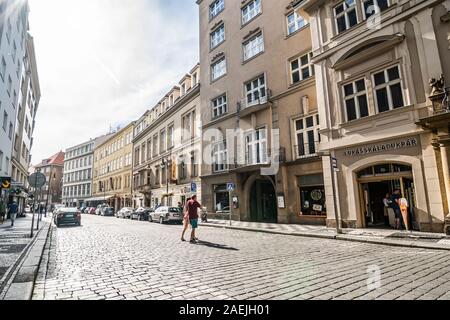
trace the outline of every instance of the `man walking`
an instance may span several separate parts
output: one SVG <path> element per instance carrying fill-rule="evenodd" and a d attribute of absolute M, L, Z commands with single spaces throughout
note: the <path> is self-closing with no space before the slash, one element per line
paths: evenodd
<path fill-rule="evenodd" d="M 5 219 L 6 213 L 6 209 L 5 205 L 4 200 L 0 198 L 0 224 L 3 224 Z"/>
<path fill-rule="evenodd" d="M 391 197 L 391 206 L 394 211 L 395 215 L 395 229 L 400 230 L 401 228 L 401 223 L 400 221 L 401 217 L 401 213 L 399 204 L 400 194 L 400 190 L 395 190 Z"/>
<path fill-rule="evenodd" d="M 201 206 L 199 202 L 197 200 L 197 196 L 193 195 L 190 200 L 186 204 L 189 217 L 189 221 L 191 225 L 192 228 L 191 237 L 190 243 L 192 243 L 196 244 L 197 242 L 196 234 L 196 230 L 198 227 L 198 217 L 199 219 L 198 213 L 198 209 L 202 207 Z"/>
<path fill-rule="evenodd" d="M 18 210 L 18 206 L 16 202 L 14 200 L 9 206 L 9 211 L 11 222 L 11 227 L 15 226 L 14 225 L 14 224 Z"/>

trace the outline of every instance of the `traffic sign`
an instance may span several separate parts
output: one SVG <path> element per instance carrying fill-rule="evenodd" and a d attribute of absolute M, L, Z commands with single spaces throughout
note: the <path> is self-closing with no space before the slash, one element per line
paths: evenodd
<path fill-rule="evenodd" d="M 41 188 L 45 185 L 46 181 L 46 179 L 45 175 L 39 172 L 35 173 L 34 173 L 28 177 L 28 181 L 30 185 L 30 187 L 37 188 Z"/>
<path fill-rule="evenodd" d="M 197 184 L 193 182 L 191 184 L 191 192 L 193 193 L 197 192 Z"/>
<path fill-rule="evenodd" d="M 227 183 L 227 190 L 231 192 L 232 191 L 234 191 L 235 187 L 234 183 Z"/>
<path fill-rule="evenodd" d="M 11 177 L 0 177 L 0 184 L 1 188 L 6 189 L 10 189 L 11 187 Z"/>

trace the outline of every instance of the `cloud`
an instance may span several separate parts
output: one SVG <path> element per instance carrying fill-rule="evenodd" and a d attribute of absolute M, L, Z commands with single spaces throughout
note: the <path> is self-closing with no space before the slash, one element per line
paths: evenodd
<path fill-rule="evenodd" d="M 106 133 L 110 126 L 124 125 L 130 121 L 138 119 L 148 108 L 153 106 L 181 77 L 193 67 L 198 60 L 198 8 L 194 1 L 162 0 L 30 0 L 30 32 L 35 38 L 37 60 L 42 96 L 36 120 L 32 162 L 35 163 L 59 151 Z"/>

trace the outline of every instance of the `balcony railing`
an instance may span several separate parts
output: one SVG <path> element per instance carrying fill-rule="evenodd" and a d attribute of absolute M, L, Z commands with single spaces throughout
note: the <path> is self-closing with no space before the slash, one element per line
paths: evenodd
<path fill-rule="evenodd" d="M 303 143 L 305 144 L 295 146 L 295 150 L 297 159 L 304 159 L 308 158 L 317 157 L 318 155 L 317 153 L 319 149 L 319 146 L 320 142 L 316 142 L 312 143 Z"/>
<path fill-rule="evenodd" d="M 250 97 L 248 97 L 241 100 L 239 111 L 244 110 L 251 107 L 261 105 L 268 103 L 271 96 L 271 90 L 269 89 L 263 89 L 262 95 L 260 90 L 259 94 L 261 94 L 257 97 L 248 98 Z"/>

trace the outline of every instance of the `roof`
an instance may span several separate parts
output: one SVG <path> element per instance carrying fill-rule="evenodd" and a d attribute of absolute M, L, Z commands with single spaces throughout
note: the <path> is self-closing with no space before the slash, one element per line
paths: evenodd
<path fill-rule="evenodd" d="M 43 161 L 39 164 L 35 166 L 38 167 L 53 165 L 64 165 L 64 160 L 65 154 L 62 150 L 51 157 L 47 159 L 41 160 Z"/>

